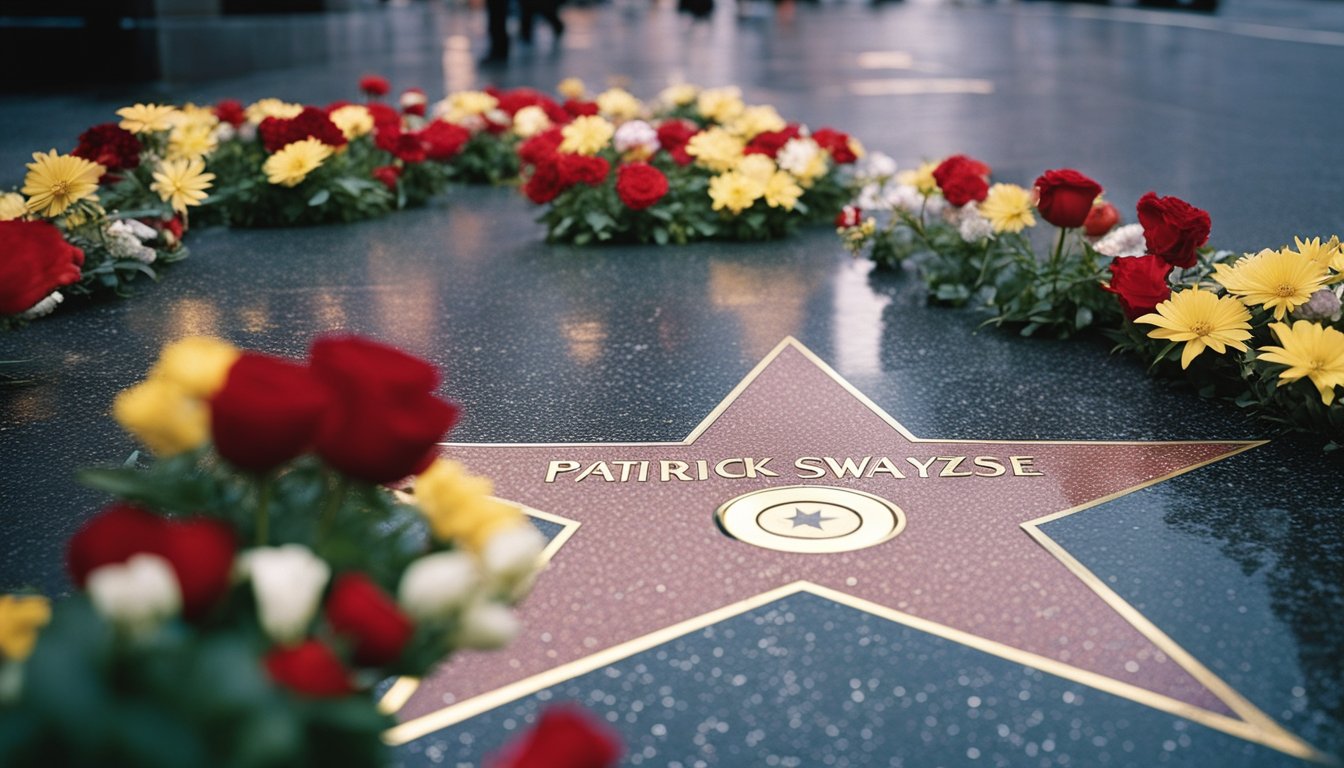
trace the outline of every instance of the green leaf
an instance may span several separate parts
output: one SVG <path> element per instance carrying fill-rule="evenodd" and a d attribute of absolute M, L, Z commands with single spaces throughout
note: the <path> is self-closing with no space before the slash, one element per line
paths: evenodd
<path fill-rule="evenodd" d="M 322 189 L 310 197 L 307 203 L 308 206 L 313 207 L 321 206 L 323 204 L 330 198 L 330 191 L 326 189 Z"/>

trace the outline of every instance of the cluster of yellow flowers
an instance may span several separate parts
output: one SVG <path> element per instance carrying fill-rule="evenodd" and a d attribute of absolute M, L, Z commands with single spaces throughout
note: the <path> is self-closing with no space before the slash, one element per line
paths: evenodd
<path fill-rule="evenodd" d="M 198 206 L 206 200 L 215 176 L 205 171 L 205 158 L 218 147 L 219 120 L 211 109 L 188 103 L 181 108 L 155 104 L 137 104 L 117 110 L 122 128 L 135 134 L 153 150 L 162 152 L 163 156 L 152 173 L 151 189 L 177 213 L 185 215 L 189 207 Z"/>
<path fill-rule="evenodd" d="M 1336 236 L 1327 241 L 1295 238 L 1295 246 L 1246 255 L 1230 265 L 1216 264 L 1213 278 L 1226 292 L 1225 296 L 1197 287 L 1177 292 L 1156 307 L 1156 312 L 1139 317 L 1136 322 L 1155 326 L 1148 336 L 1183 344 L 1182 367 L 1187 366 L 1207 348 L 1220 355 L 1230 348 L 1246 352 L 1253 333 L 1253 317 L 1248 308 L 1262 310 L 1275 320 L 1267 325 L 1279 345 L 1261 345 L 1256 351 L 1256 359 L 1288 367 L 1276 375 L 1284 382 L 1310 379 L 1327 407 L 1334 401 L 1335 387 L 1344 385 L 1344 333 L 1327 323 L 1339 321 L 1339 289 L 1327 287 L 1344 282 L 1344 249 Z M 1307 316 L 1284 323 L 1290 313 Z M 1313 309 L 1310 305 L 1323 302 L 1325 309 Z"/>
<path fill-rule="evenodd" d="M 210 438 L 208 399 L 222 388 L 229 371 L 240 355 L 236 348 L 224 341 L 208 337 L 188 337 L 165 346 L 145 381 L 119 393 L 113 402 L 113 415 L 120 425 L 160 457 L 169 457 L 197 448 Z"/>
<path fill-rule="evenodd" d="M 493 483 L 487 478 L 470 474 L 460 463 L 445 459 L 436 459 L 427 470 L 417 477 L 414 487 L 414 501 L 428 520 L 433 536 L 442 541 L 456 541 L 473 553 L 480 554 L 495 535 L 510 528 L 530 525 L 519 508 L 493 497 Z"/>
<path fill-rule="evenodd" d="M 19 662 L 25 660 L 32 652 L 35 646 L 39 630 L 51 621 L 51 609 L 49 599 L 34 595 L 0 595 L 0 668 L 7 662 Z M 4 692 L 0 691 L 0 700 Z"/>

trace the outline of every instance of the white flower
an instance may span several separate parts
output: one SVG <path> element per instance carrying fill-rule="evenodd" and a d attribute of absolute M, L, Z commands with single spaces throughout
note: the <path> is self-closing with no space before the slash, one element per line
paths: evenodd
<path fill-rule="evenodd" d="M 92 571 L 88 577 L 86 587 L 92 602 L 98 612 L 118 625 L 137 634 L 154 630 L 164 619 L 174 615 L 180 611 L 182 601 L 179 583 L 170 563 L 158 555 L 136 554 L 123 563 L 105 565 Z"/>
<path fill-rule="evenodd" d="M 1116 228 L 1093 244 L 1093 248 L 1099 253 L 1113 258 L 1141 256 L 1145 254 L 1147 249 L 1143 228 L 1141 224 L 1135 223 Z"/>
<path fill-rule="evenodd" d="M 1321 288 L 1314 292 L 1306 303 L 1299 306 L 1293 313 L 1293 318 L 1314 321 L 1337 321 L 1341 314 L 1341 301 L 1334 291 L 1327 288 Z"/>
<path fill-rule="evenodd" d="M 462 618 L 462 623 L 456 638 L 459 646 L 466 649 L 489 650 L 500 648 L 512 640 L 518 633 L 520 626 L 518 620 L 510 609 L 502 604 L 490 602 L 479 602 L 469 607 Z"/>
<path fill-rule="evenodd" d="M 540 564 L 540 557 L 546 542 L 545 537 L 533 526 L 525 524 L 508 528 L 492 536 L 481 553 L 481 558 L 487 573 L 499 580 L 508 591 L 511 599 L 521 599 L 531 587 L 533 579 Z"/>
<path fill-rule="evenodd" d="M 521 138 L 529 138 L 538 134 L 550 127 L 551 121 L 543 108 L 535 105 L 530 105 L 518 110 L 513 117 L 513 132 Z"/>
<path fill-rule="evenodd" d="M 256 548 L 243 553 L 239 559 L 239 570 L 251 580 L 261 625 L 269 637 L 279 642 L 292 642 L 302 639 L 317 609 L 322 592 L 330 576 L 330 567 L 303 545 L 289 544 L 278 547 Z"/>
<path fill-rule="evenodd" d="M 891 206 L 890 202 L 891 194 L 886 185 L 875 183 L 868 183 L 862 187 L 854 202 L 856 206 L 864 210 L 871 211 L 889 210 Z"/>
<path fill-rule="evenodd" d="M 237 130 L 239 138 L 244 141 L 249 142 L 255 141 L 257 137 L 257 126 L 250 122 L 242 124 Z"/>
<path fill-rule="evenodd" d="M 131 220 L 116 220 L 108 224 L 104 230 L 105 242 L 111 255 L 117 259 L 129 259 L 148 264 L 153 262 L 157 255 L 154 249 L 143 245 L 142 240 L 151 239 L 157 234 L 154 230 L 137 221 Z M 144 230 L 148 230 L 148 237 L 144 237 Z"/>
<path fill-rule="evenodd" d="M 216 144 L 220 144 L 228 142 L 234 139 L 238 134 L 238 130 L 231 124 L 227 122 L 220 122 L 214 129 L 213 134 L 213 138 Z"/>
<path fill-rule="evenodd" d="M 894 177 L 899 169 L 895 160 L 886 154 L 879 152 L 872 152 L 861 160 L 856 171 L 859 177 L 869 179 L 884 179 Z"/>
<path fill-rule="evenodd" d="M 642 120 L 631 120 L 622 124 L 616 129 L 613 140 L 614 145 L 617 151 L 623 153 L 633 150 L 642 150 L 650 154 L 656 151 L 660 146 L 657 135 L 657 131 L 648 123 Z"/>
<path fill-rule="evenodd" d="M 789 140 L 779 151 L 776 158 L 776 162 L 780 169 L 787 171 L 797 176 L 807 176 L 816 155 L 821 151 L 819 145 L 813 140 L 809 138 L 795 138 Z"/>
<path fill-rule="evenodd" d="M 975 243 L 991 237 L 993 233 L 993 228 L 989 221 L 979 212 L 978 208 L 973 202 L 962 207 L 959 217 L 958 230 L 961 237 L 966 243 Z"/>
<path fill-rule="evenodd" d="M 406 109 L 427 104 L 427 96 L 421 91 L 412 89 L 403 92 L 399 98 L 399 103 L 402 109 Z"/>
<path fill-rule="evenodd" d="M 464 552 L 444 552 L 423 557 L 412 562 L 404 572 L 398 588 L 398 601 L 412 617 L 418 620 L 445 618 L 468 601 L 480 583 L 475 557 Z"/>
<path fill-rule="evenodd" d="M 19 315 L 20 319 L 29 320 L 36 319 L 49 314 L 54 311 L 64 298 L 60 291 L 55 291 L 41 300 L 33 306 Z"/>

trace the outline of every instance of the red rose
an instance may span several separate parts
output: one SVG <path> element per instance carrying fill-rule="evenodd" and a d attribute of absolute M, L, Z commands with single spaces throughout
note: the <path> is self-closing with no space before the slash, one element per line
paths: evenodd
<path fill-rule="evenodd" d="M 236 128 L 242 124 L 246 119 L 244 107 L 240 101 L 231 99 L 225 99 L 217 102 L 213 109 L 215 115 L 221 122 L 230 124 Z"/>
<path fill-rule="evenodd" d="M 398 658 L 413 632 L 414 625 L 398 608 L 394 600 L 363 574 L 347 573 L 336 580 L 326 602 L 325 611 L 327 622 L 338 635 L 346 636 L 354 641 L 354 658 L 357 663 L 370 666 L 390 664 Z"/>
<path fill-rule="evenodd" d="M 265 118 L 258 126 L 258 134 L 268 152 L 273 153 L 291 143 L 309 138 L 315 138 L 323 143 L 333 147 L 342 147 L 348 143 L 344 134 L 325 111 L 316 107 L 306 106 L 299 115 L 289 119 L 272 117 Z"/>
<path fill-rule="evenodd" d="M 667 194 L 669 187 L 666 176 L 658 169 L 648 163 L 636 162 L 620 166 L 617 173 L 616 192 L 621 201 L 631 210 L 644 210 L 655 204 Z"/>
<path fill-rule="evenodd" d="M 592 116 L 599 114 L 599 106 L 594 102 L 583 101 L 581 100 L 569 99 L 564 102 L 562 107 L 571 117 Z"/>
<path fill-rule="evenodd" d="M 699 128 L 689 121 L 677 119 L 663 121 L 657 128 L 657 135 L 660 146 L 670 154 L 678 165 L 688 165 L 694 160 L 686 151 L 685 148 L 691 138 L 699 132 Z"/>
<path fill-rule="evenodd" d="M 359 80 L 359 89 L 366 94 L 372 97 L 380 97 L 385 95 L 390 92 L 390 85 L 387 79 L 376 75 L 366 75 Z"/>
<path fill-rule="evenodd" d="M 552 127 L 528 139 L 520 144 L 517 151 L 520 161 L 526 164 L 535 165 L 553 161 L 560 145 L 563 141 L 563 135 L 560 128 Z"/>
<path fill-rule="evenodd" d="M 160 520 L 162 530 L 159 548 L 155 553 L 168 560 L 177 578 L 183 601 L 183 614 L 190 619 L 200 618 L 227 593 L 231 585 L 237 541 L 232 529 L 221 521 L 204 518 L 178 521 Z"/>
<path fill-rule="evenodd" d="M 1195 264 L 1198 257 L 1197 250 L 1207 242 L 1211 227 L 1211 221 L 1208 213 L 1176 197 L 1158 197 L 1154 192 L 1148 192 L 1138 201 L 1137 208 L 1139 222 L 1143 228 L 1148 251 L 1177 267 L 1188 268 Z"/>
<path fill-rule="evenodd" d="M 532 172 L 523 186 L 523 193 L 534 203 L 540 205 L 550 202 L 567 188 L 561 182 L 556 160 L 547 159 L 535 165 Z"/>
<path fill-rule="evenodd" d="M 1086 218 L 1083 225 L 1085 235 L 1090 238 L 1100 238 L 1112 230 L 1119 222 L 1119 213 L 1115 206 L 1108 202 L 1099 202 L 1093 205 Z"/>
<path fill-rule="evenodd" d="M 0 221 L 0 243 L 4 243 L 4 257 L 0 259 L 0 316 L 17 314 L 27 311 L 59 288 L 79 282 L 85 255 L 82 250 L 69 244 L 54 225 L 44 221 Z"/>
<path fill-rule="evenodd" d="M 762 154 L 776 159 L 778 153 L 788 141 L 798 137 L 801 133 L 801 126 L 794 124 L 789 124 L 784 129 L 777 131 L 769 131 L 758 134 L 748 143 L 744 150 L 744 154 Z"/>
<path fill-rule="evenodd" d="M 1127 257 L 1115 258 L 1109 266 L 1112 277 L 1109 285 L 1103 285 L 1104 289 L 1117 295 L 1126 316 L 1131 320 L 1155 310 L 1157 304 L 1170 298 L 1171 292 L 1168 277 L 1173 269 L 1172 265 L 1152 253 L 1139 257 Z"/>
<path fill-rule="evenodd" d="M 616 765 L 622 750 L 617 738 L 577 708 L 552 708 L 543 713 L 536 727 L 487 762 L 492 768 L 606 768 Z"/>
<path fill-rule="evenodd" d="M 108 507 L 82 525 L 67 543 L 67 566 L 72 582 L 80 587 L 84 586 L 90 572 L 105 565 L 124 562 L 135 554 L 143 552 L 157 552 L 162 549 L 163 520 L 154 514 L 128 504 L 116 504 Z"/>
<path fill-rule="evenodd" d="M 1037 209 L 1046 221 L 1060 228 L 1075 228 L 1082 227 L 1103 189 L 1098 183 L 1073 169 L 1046 170 L 1036 181 L 1035 186 L 1038 196 Z"/>
<path fill-rule="evenodd" d="M 423 143 L 428 159 L 443 162 L 450 160 L 458 154 L 471 136 L 468 130 L 459 125 L 444 121 L 434 121 L 419 132 L 419 139 Z"/>
<path fill-rule="evenodd" d="M 403 133 L 399 126 L 388 125 L 378 129 L 375 135 L 375 145 L 381 149 L 392 154 L 404 163 L 414 164 L 424 162 L 427 157 L 426 146 L 417 133 Z"/>
<path fill-rule="evenodd" d="M 385 165 L 374 168 L 371 173 L 372 177 L 385 185 L 390 191 L 395 192 L 398 180 L 402 170 L 398 166 L 392 165 Z"/>
<path fill-rule="evenodd" d="M 400 113 L 395 109 L 385 104 L 379 103 L 369 103 L 364 105 L 372 117 L 376 128 L 380 130 L 388 126 L 395 126 L 400 128 L 402 120 Z"/>
<path fill-rule="evenodd" d="M 276 647 L 265 656 L 264 664 L 273 681 L 299 694 L 311 697 L 337 697 L 349 694 L 355 690 L 350 681 L 350 674 L 336 655 L 326 646 L 315 640 L 309 640 L 292 648 Z"/>
<path fill-rule="evenodd" d="M 862 209 L 856 206 L 846 205 L 837 216 L 835 222 L 837 229 L 845 229 L 858 226 L 862 223 L 862 217 L 863 213 Z"/>
<path fill-rule="evenodd" d="M 823 128 L 813 133 L 812 138 L 820 146 L 828 151 L 834 161 L 838 164 L 850 164 L 856 162 L 858 158 L 851 145 L 851 139 L 848 134 L 829 128 Z"/>
<path fill-rule="evenodd" d="M 541 106 L 544 102 L 549 100 L 545 95 L 538 91 L 530 88 L 521 87 L 505 91 L 487 91 L 496 97 L 499 109 L 512 117 L 520 110 L 528 106 Z"/>
<path fill-rule="evenodd" d="M 307 451 L 312 444 L 330 401 L 330 395 L 306 367 L 278 358 L 245 351 L 229 370 L 223 386 L 211 400 L 211 427 L 215 448 L 221 456 L 237 467 L 259 473 L 270 471 Z"/>
<path fill-rule="evenodd" d="M 972 201 L 979 202 L 984 200 L 988 192 L 988 176 L 991 170 L 986 164 L 964 155 L 955 155 L 943 161 L 933 172 L 934 178 L 944 196 L 951 205 L 961 207 Z"/>
<path fill-rule="evenodd" d="M 566 187 L 581 184 L 592 186 L 600 185 L 605 179 L 610 169 L 610 164 L 605 158 L 564 153 L 557 155 L 556 163 L 561 182 Z"/>
<path fill-rule="evenodd" d="M 436 370 L 426 362 L 388 346 L 353 336 L 330 336 L 315 341 L 310 352 L 310 369 L 333 395 L 333 406 L 327 409 L 316 443 L 317 451 L 330 466 L 346 474 L 371 483 L 387 483 L 421 471 L 432 461 L 435 445 L 455 423 L 459 414 L 458 407 L 432 395 L 439 379 Z"/>
<path fill-rule="evenodd" d="M 103 165 L 108 171 L 99 180 L 99 184 L 112 183 L 120 178 L 111 172 L 136 168 L 140 163 L 140 156 L 143 146 L 134 134 L 113 123 L 106 123 L 93 126 L 81 134 L 78 139 L 78 145 L 71 154 Z"/>

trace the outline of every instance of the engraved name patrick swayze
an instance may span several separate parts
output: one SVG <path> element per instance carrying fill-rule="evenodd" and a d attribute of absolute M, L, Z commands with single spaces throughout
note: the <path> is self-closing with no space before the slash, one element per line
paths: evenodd
<path fill-rule="evenodd" d="M 545 471 L 545 482 L 690 482 L 714 479 L 751 479 L 787 476 L 802 479 L 888 478 L 895 479 L 920 478 L 980 478 L 1042 476 L 1035 466 L 1033 456 L 1000 456 L 976 456 L 887 457 L 883 456 L 847 457 L 843 458 L 802 456 L 787 465 L 772 458 L 737 458 L 684 460 L 615 460 L 583 461 L 560 459 L 549 461 Z"/>

